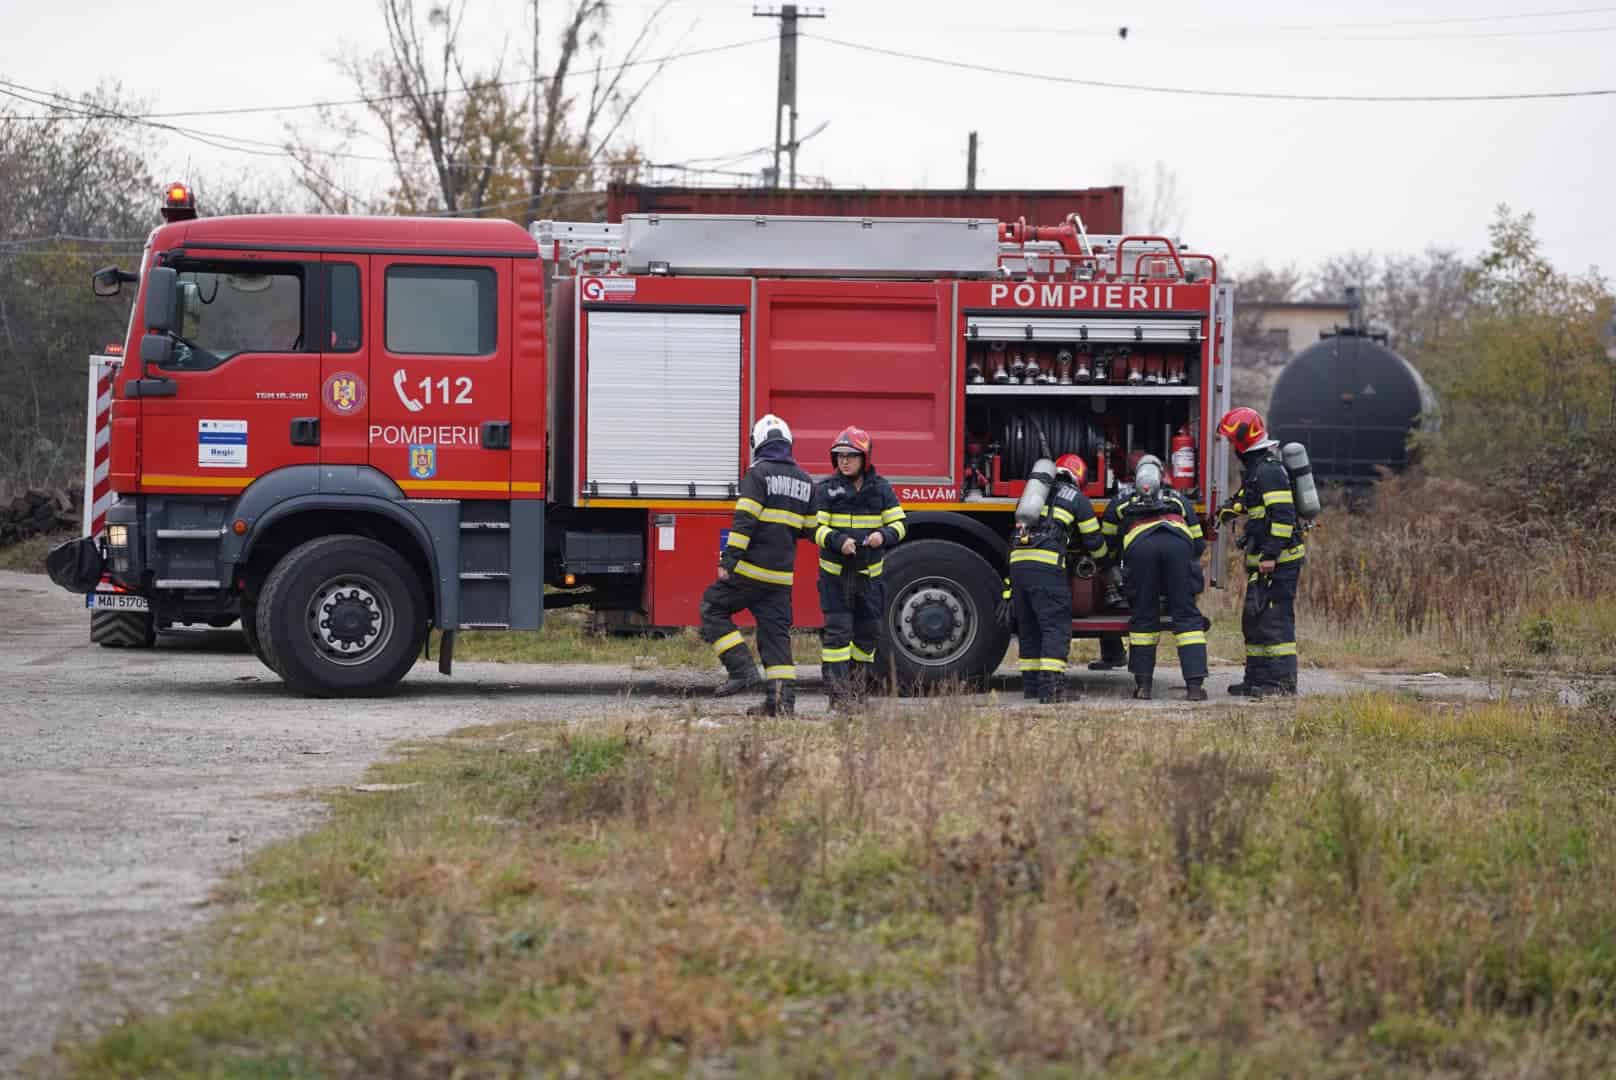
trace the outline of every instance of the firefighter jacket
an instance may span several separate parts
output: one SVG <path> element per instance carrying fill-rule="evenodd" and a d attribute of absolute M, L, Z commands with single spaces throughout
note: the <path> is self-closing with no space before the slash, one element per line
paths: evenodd
<path fill-rule="evenodd" d="M 1104 558 L 1108 547 L 1094 513 L 1092 502 L 1072 483 L 1061 478 L 1055 485 L 1040 514 L 1039 523 L 1013 538 L 1009 560 L 1011 564 L 1041 564 L 1063 569 L 1072 531 L 1077 530 L 1085 549 L 1096 558 Z"/>
<path fill-rule="evenodd" d="M 889 483 L 872 469 L 866 468 L 861 486 L 856 487 L 838 474 L 819 482 L 815 490 L 812 538 L 821 551 L 819 562 L 821 572 L 839 576 L 847 565 L 860 565 L 859 573 L 872 577 L 882 575 L 885 552 L 907 536 L 906 516 Z M 878 530 L 883 534 L 882 547 L 865 550 L 861 545 L 869 533 Z M 860 545 L 859 552 L 850 557 L 842 555 L 841 548 L 848 537 Z"/>
<path fill-rule="evenodd" d="M 1292 562 L 1305 557 L 1304 535 L 1300 532 L 1289 474 L 1277 453 L 1271 447 L 1241 455 L 1245 482 L 1235 497 L 1235 508 L 1245 513 L 1247 520 L 1244 535 L 1248 566 L 1254 567 L 1261 561 Z"/>
<path fill-rule="evenodd" d="M 791 458 L 789 445 L 775 440 L 760 447 L 752 465 L 740 483 L 732 524 L 720 557 L 720 567 L 740 577 L 768 585 L 791 586 L 797 544 L 809 520 L 813 486 L 808 474 Z"/>
<path fill-rule="evenodd" d="M 1159 504 L 1148 503 L 1138 492 L 1125 489 L 1107 505 L 1101 524 L 1102 533 L 1111 545 L 1111 554 L 1120 559 L 1135 540 L 1149 532 L 1164 528 L 1180 533 L 1192 541 L 1194 556 L 1199 559 L 1205 549 L 1204 531 L 1192 504 L 1185 496 L 1175 490 L 1163 488 Z"/>

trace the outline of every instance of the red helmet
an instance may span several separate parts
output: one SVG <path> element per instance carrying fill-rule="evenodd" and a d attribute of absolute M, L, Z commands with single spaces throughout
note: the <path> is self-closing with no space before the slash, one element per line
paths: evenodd
<path fill-rule="evenodd" d="M 1082 487 L 1086 477 L 1086 466 L 1082 458 L 1075 454 L 1067 453 L 1057 458 L 1055 464 L 1057 473 L 1066 473 L 1077 486 Z"/>
<path fill-rule="evenodd" d="M 1238 407 L 1227 412 L 1218 423 L 1218 434 L 1231 442 L 1237 454 L 1244 454 L 1252 450 L 1271 444 L 1262 416 L 1250 407 Z"/>
<path fill-rule="evenodd" d="M 851 426 L 844 429 L 837 435 L 830 448 L 831 460 L 834 467 L 837 452 L 852 452 L 862 455 L 864 468 L 869 468 L 872 461 L 873 441 L 868 432 L 860 428 Z"/>

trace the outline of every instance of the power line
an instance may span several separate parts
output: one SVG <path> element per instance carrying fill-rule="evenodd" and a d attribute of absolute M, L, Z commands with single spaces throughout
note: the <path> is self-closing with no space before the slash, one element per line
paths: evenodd
<path fill-rule="evenodd" d="M 1100 80 L 1035 72 L 938 57 L 846 41 L 819 35 L 805 35 L 825 43 L 854 51 L 951 68 L 1066 85 L 1167 95 L 1281 101 L 1365 103 L 1445 103 L 1563 99 L 1616 95 L 1616 89 L 1453 95 L 1382 95 L 1286 93 L 1163 86 Z"/>
<path fill-rule="evenodd" d="M 103 118 L 131 120 L 158 120 L 281 113 L 388 103 L 407 99 L 413 95 L 400 93 L 389 95 L 365 96 L 348 99 L 315 101 L 283 105 L 252 106 L 131 114 L 108 111 Z M 701 49 L 689 50 L 602 67 L 601 73 L 622 71 L 637 67 L 668 63 L 726 52 L 775 41 L 773 37 L 761 37 Z M 528 78 L 503 81 L 476 87 L 477 91 L 514 88 L 549 82 L 551 76 L 536 76 Z M 446 88 L 428 92 L 428 96 L 434 98 L 470 93 L 470 88 Z M 0 120 L 48 121 L 62 119 L 58 115 L 4 117 Z"/>
<path fill-rule="evenodd" d="M 1120 36 L 1151 41 L 1176 41 L 1181 40 L 1233 42 L 1250 41 L 1404 42 L 1539 37 L 1605 33 L 1616 31 L 1616 25 L 1609 25 L 1470 32 L 1400 34 L 1366 34 L 1331 32 L 1301 33 L 1306 30 L 1324 31 L 1327 27 L 1264 28 L 1255 27 L 1243 29 L 1229 26 L 1179 27 L 1161 33 L 1130 22 L 1124 26 L 1093 28 L 1016 26 L 954 26 L 937 28 L 977 34 L 985 33 L 1114 39 Z M 1359 24 L 1343 24 L 1344 30 Z"/>
<path fill-rule="evenodd" d="M 70 115 L 87 120 L 118 120 L 174 134 L 220 150 L 260 157 L 281 158 L 297 162 L 297 156 L 282 144 L 169 123 L 111 110 L 88 110 L 68 97 L 0 79 L 0 94 L 33 104 L 55 108 Z M 315 148 L 310 153 L 333 158 L 423 168 L 437 168 L 439 163 L 423 159 L 412 159 Z M 648 170 L 662 170 L 754 180 L 756 174 L 715 168 L 701 168 L 690 162 L 645 162 L 632 163 Z M 625 166 L 609 163 L 588 165 L 543 165 L 546 175 L 606 172 Z M 493 163 L 457 160 L 448 160 L 440 164 L 447 169 L 478 170 L 495 167 Z M 54 105 L 38 97 L 54 98 L 62 104 Z"/>

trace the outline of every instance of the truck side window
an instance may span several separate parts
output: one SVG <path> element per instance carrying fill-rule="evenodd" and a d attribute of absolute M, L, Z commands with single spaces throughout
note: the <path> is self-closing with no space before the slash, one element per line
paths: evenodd
<path fill-rule="evenodd" d="M 358 352 L 362 344 L 361 283 L 358 267 L 352 264 L 340 263 L 328 265 L 328 306 L 330 326 L 330 338 L 327 351 L 334 353 Z"/>
<path fill-rule="evenodd" d="M 390 266 L 386 273 L 385 341 L 388 351 L 397 354 L 468 356 L 485 356 L 494 352 L 497 338 L 496 274 L 491 268 L 454 266 Z"/>
<path fill-rule="evenodd" d="M 186 340 L 176 348 L 171 368 L 209 369 L 241 353 L 285 353 L 310 351 L 314 344 L 306 339 L 305 268 L 296 264 L 236 263 L 183 259 L 174 264 L 179 276 L 181 303 L 179 334 Z"/>

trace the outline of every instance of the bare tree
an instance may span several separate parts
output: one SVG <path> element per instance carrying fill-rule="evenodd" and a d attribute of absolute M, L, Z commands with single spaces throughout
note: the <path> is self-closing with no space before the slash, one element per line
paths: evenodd
<path fill-rule="evenodd" d="M 1115 182 L 1125 188 L 1128 196 L 1125 202 L 1124 228 L 1129 234 L 1164 235 L 1176 239 L 1183 232 L 1186 213 L 1186 202 L 1177 171 L 1158 159 L 1152 165 L 1148 179 L 1137 165 L 1127 165 L 1117 169 Z"/>
<path fill-rule="evenodd" d="M 638 156 L 618 140 L 623 124 L 666 63 L 645 58 L 667 3 L 641 22 L 623 52 L 613 57 L 606 42 L 612 8 L 609 0 L 570 0 L 551 35 L 542 0 L 528 0 L 525 52 L 526 78 L 508 78 L 505 55 L 479 66 L 465 45 L 466 0 L 441 0 L 422 13 L 414 0 L 379 0 L 388 46 L 372 55 L 344 54 L 337 62 L 364 99 L 362 119 L 330 111 L 320 119 L 344 139 L 338 154 L 320 150 L 301 133 L 291 132 L 288 148 L 300 165 L 301 183 L 328 209 L 353 209 L 356 201 L 335 162 L 371 128 L 378 132 L 394 176 L 386 207 L 395 211 L 508 216 L 528 221 L 541 217 L 567 193 L 596 183 L 602 172 L 634 168 Z"/>

